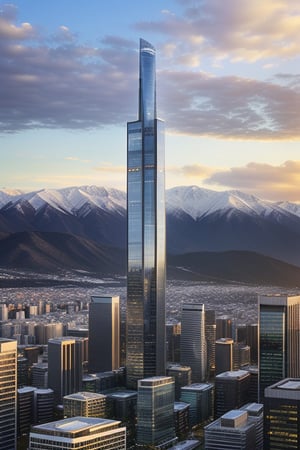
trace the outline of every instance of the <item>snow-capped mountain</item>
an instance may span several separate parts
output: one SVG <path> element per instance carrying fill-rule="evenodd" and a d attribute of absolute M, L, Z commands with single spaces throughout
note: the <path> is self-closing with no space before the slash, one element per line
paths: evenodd
<path fill-rule="evenodd" d="M 170 254 L 182 254 L 188 252 L 242 250 L 258 252 L 300 266 L 300 205 L 287 202 L 274 202 L 266 201 L 239 191 L 218 192 L 193 186 L 171 188 L 166 192 L 167 230 L 167 249 Z M 59 189 L 46 189 L 25 194 L 19 191 L 0 190 L 0 233 L 11 233 L 27 231 L 47 232 L 52 231 L 76 235 L 111 247 L 126 248 L 126 194 L 120 190 L 93 186 L 82 186 Z"/>
<path fill-rule="evenodd" d="M 6 203 L 10 202 L 9 208 L 17 207 L 23 203 L 26 202 L 32 206 L 36 212 L 37 212 L 46 205 L 49 205 L 60 212 L 68 214 L 76 214 L 86 203 L 104 210 L 117 211 L 117 212 L 125 210 L 126 204 L 126 194 L 119 190 L 93 186 L 83 186 L 79 187 L 74 187 L 59 189 L 46 189 L 21 195 L 19 191 L 15 195 L 0 190 L 0 201 L 7 195 L 8 200 Z"/>
<path fill-rule="evenodd" d="M 183 213 L 187 214 L 195 220 L 198 220 L 217 212 L 221 214 L 234 210 L 242 212 L 249 215 L 266 216 L 272 213 L 277 212 L 283 214 L 293 214 L 300 217 L 300 205 L 287 202 L 272 202 L 260 199 L 257 197 L 236 190 L 232 190 L 220 192 L 200 188 L 196 186 L 180 186 L 168 190 L 166 195 L 167 201 L 167 213 L 175 215 L 179 215 Z"/>

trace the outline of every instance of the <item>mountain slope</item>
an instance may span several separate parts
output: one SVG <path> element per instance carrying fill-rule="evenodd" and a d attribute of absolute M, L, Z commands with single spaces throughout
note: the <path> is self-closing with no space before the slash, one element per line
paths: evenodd
<path fill-rule="evenodd" d="M 87 271 L 98 277 L 117 275 L 125 276 L 126 267 L 126 255 L 124 250 L 102 246 L 94 242 L 77 237 L 60 233 L 26 232 L 12 234 L 0 240 L 0 267 L 8 269 L 19 269 L 36 272 L 43 272 L 57 274 L 61 271 Z M 300 286 L 300 268 L 296 267 L 268 257 L 250 252 L 233 252 L 208 252 L 177 255 L 168 255 L 167 261 L 168 271 L 168 278 L 172 279 L 193 280 L 208 280 L 216 282 L 242 282 L 266 285 L 291 286 L 291 287 Z"/>
<path fill-rule="evenodd" d="M 0 267 L 30 269 L 34 271 L 56 272 L 61 269 L 66 270 L 84 270 L 94 272 L 103 275 L 125 275 L 125 255 L 124 251 L 114 248 L 102 246 L 94 242 L 73 235 L 51 232 L 22 232 L 12 234 L 0 240 Z"/>
<path fill-rule="evenodd" d="M 168 269 L 169 277 L 190 280 L 194 280 L 209 279 L 213 281 L 231 281 L 264 285 L 269 285 L 291 286 L 300 287 L 300 268 L 269 257 L 252 252 L 236 251 L 229 251 L 227 252 L 210 252 L 192 253 L 173 256 L 169 255 L 168 260 Z"/>

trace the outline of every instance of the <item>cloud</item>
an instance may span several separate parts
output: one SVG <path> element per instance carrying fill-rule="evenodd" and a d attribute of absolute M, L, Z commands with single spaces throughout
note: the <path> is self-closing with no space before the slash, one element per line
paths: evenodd
<path fill-rule="evenodd" d="M 108 36 L 97 48 L 79 43 L 69 29 L 61 27 L 56 35 L 46 36 L 40 35 L 30 24 L 15 25 L 16 18 L 15 9 L 4 8 L 0 14 L 0 95 L 1 99 L 0 110 L 0 132 L 11 132 L 36 128 L 78 128 L 83 129 L 100 127 L 109 124 L 125 123 L 125 117 L 134 119 L 134 113 L 137 102 L 136 96 L 137 72 L 131 69 L 137 61 L 136 43 Z"/>
<path fill-rule="evenodd" d="M 207 184 L 237 189 L 251 193 L 255 192 L 260 197 L 272 200 L 278 200 L 282 199 L 300 202 L 300 193 L 299 189 L 300 181 L 300 160 L 298 161 L 286 161 L 281 165 L 277 166 L 269 164 L 264 164 L 252 162 L 243 167 L 234 167 L 228 170 L 218 171 L 205 180 L 206 185 Z"/>
<path fill-rule="evenodd" d="M 292 58 L 299 55 L 300 49 L 300 37 L 299 33 L 300 21 L 300 5 L 298 0 L 253 0 L 249 1 L 233 0 L 222 1 L 218 0 L 177 0 L 183 6 L 183 16 L 165 16 L 160 22 L 141 22 L 136 25 L 137 29 L 157 31 L 167 36 L 172 40 L 178 40 L 177 54 L 181 55 L 187 52 L 191 53 L 204 54 L 215 57 L 227 58 L 232 61 L 245 61 L 252 62 L 268 58 Z"/>
<path fill-rule="evenodd" d="M 73 161 L 86 163 L 91 162 L 91 160 L 83 159 L 81 159 L 77 157 L 70 156 L 68 157 L 63 158 L 68 161 Z"/>
<path fill-rule="evenodd" d="M 201 72 L 179 72 L 167 71 L 160 74 L 159 97 L 169 132 L 206 136 L 229 139 L 254 140 L 296 140 L 300 138 L 300 117 L 299 113 L 300 103 L 300 83 L 298 77 L 291 77 L 285 80 L 285 85 L 233 76 L 217 77 Z"/>
<path fill-rule="evenodd" d="M 75 34 L 65 26 L 61 26 L 56 35 L 46 36 L 30 25 L 17 25 L 17 9 L 11 6 L 3 8 L 0 18 L 0 133 L 12 133 L 29 129 L 46 128 L 89 129 L 121 124 L 125 127 L 126 121 L 136 120 L 136 107 L 138 103 L 138 62 L 137 43 L 115 36 L 106 36 L 97 47 L 81 44 Z M 178 30 L 179 37 L 183 36 L 187 51 L 180 54 L 180 62 L 188 67 L 194 67 L 194 71 L 167 69 L 158 69 L 158 114 L 165 119 L 168 132 L 173 133 L 231 139 L 272 140 L 300 140 L 300 76 L 281 73 L 271 81 L 261 81 L 235 76 L 218 77 L 195 70 L 202 53 L 190 51 L 204 45 L 207 39 L 204 34 L 188 33 L 187 21 L 205 20 L 200 17 L 197 7 L 194 16 L 188 8 Z M 209 23 L 219 13 L 215 1 L 203 2 L 203 13 Z M 161 62 L 171 67 L 171 59 L 176 55 L 180 45 L 180 39 L 175 43 L 166 43 L 167 59 Z M 180 19 L 169 14 L 163 14 L 165 28 Z M 224 2 L 218 2 L 221 12 L 225 12 Z M 220 30 L 221 35 L 230 30 L 225 25 Z M 293 10 L 296 21 L 298 15 L 295 1 Z M 230 7 L 237 6 L 233 0 L 228 0 Z M 241 17 L 240 7 L 233 18 Z M 210 28 L 206 26 L 203 30 L 206 34 Z M 265 0 L 273 12 L 270 1 Z M 227 25 L 228 12 L 224 20 Z M 243 23 L 249 19 L 243 16 Z"/>
<path fill-rule="evenodd" d="M 111 164 L 107 163 L 103 163 L 101 164 L 103 165 L 94 167 L 94 171 L 95 170 L 104 174 L 106 173 L 110 174 L 114 174 L 121 173 L 125 178 L 126 172 L 126 166 L 114 166 Z"/>
<path fill-rule="evenodd" d="M 168 166 L 166 169 L 167 173 L 174 175 L 180 176 L 184 176 L 186 178 L 191 178 L 204 179 L 211 175 L 211 174 L 215 172 L 216 169 L 202 165 L 198 164 L 193 164 L 191 165 L 187 165 L 179 167 L 180 166 Z"/>

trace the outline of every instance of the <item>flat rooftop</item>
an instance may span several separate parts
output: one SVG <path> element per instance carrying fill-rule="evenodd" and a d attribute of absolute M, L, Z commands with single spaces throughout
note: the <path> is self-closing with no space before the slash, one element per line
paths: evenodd
<path fill-rule="evenodd" d="M 213 385 L 209 383 L 192 383 L 192 384 L 182 387 L 181 390 L 192 391 L 203 391 L 209 389 L 213 387 Z"/>
<path fill-rule="evenodd" d="M 232 371 L 228 371 L 221 373 L 216 376 L 216 378 L 226 378 L 237 379 L 242 378 L 248 375 L 249 373 L 248 371 L 244 370 L 236 370 Z"/>
<path fill-rule="evenodd" d="M 55 433 L 57 435 L 66 436 L 75 435 L 80 432 L 81 433 L 85 431 L 89 433 L 91 428 L 96 428 L 99 432 L 101 428 L 105 428 L 114 424 L 119 424 L 120 422 L 115 420 L 105 419 L 90 417 L 84 417 L 78 416 L 76 417 L 70 418 L 47 423 L 34 426 L 32 432 L 40 433 L 51 434 Z"/>
<path fill-rule="evenodd" d="M 300 378 L 286 378 L 270 386 L 265 389 L 265 396 L 266 398 L 289 399 L 297 401 L 300 401 Z"/>
<path fill-rule="evenodd" d="M 82 391 L 84 392 L 78 392 L 73 394 L 67 395 L 63 398 L 67 399 L 71 399 L 83 401 L 94 399 L 96 399 L 105 398 L 106 396 L 102 394 L 90 392 Z"/>

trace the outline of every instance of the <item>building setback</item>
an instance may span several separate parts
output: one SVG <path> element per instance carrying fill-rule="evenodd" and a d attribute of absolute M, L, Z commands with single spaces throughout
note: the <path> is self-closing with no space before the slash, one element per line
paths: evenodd
<path fill-rule="evenodd" d="M 157 119 L 156 110 L 156 71 L 155 66 L 156 50 L 150 43 L 140 39 L 140 57 L 139 114 L 138 121 L 127 123 L 127 229 L 128 235 L 127 296 L 126 349 L 127 386 L 136 390 L 137 380 L 147 377 L 165 374 L 166 350 L 165 309 L 165 279 L 166 275 L 165 262 L 165 200 L 164 159 L 164 123 Z"/>

